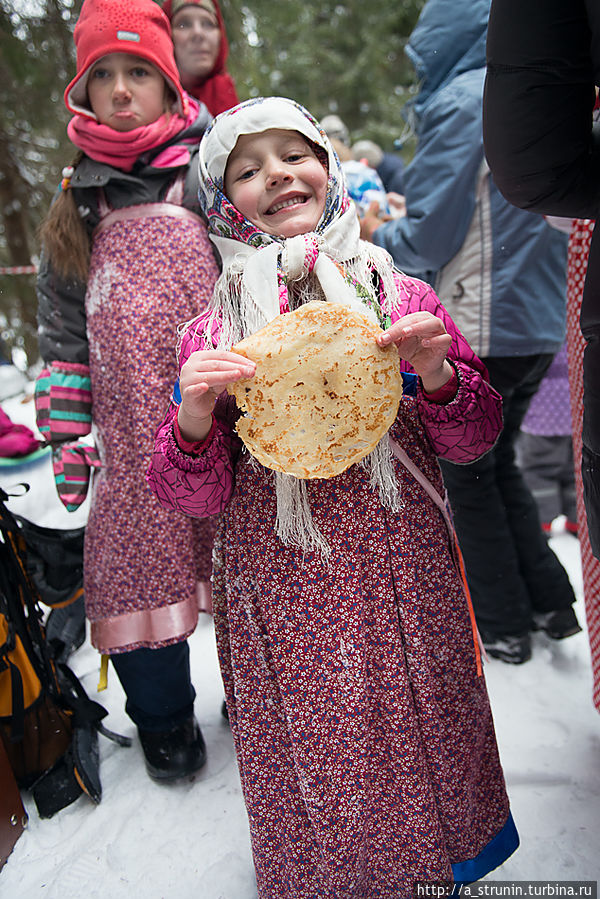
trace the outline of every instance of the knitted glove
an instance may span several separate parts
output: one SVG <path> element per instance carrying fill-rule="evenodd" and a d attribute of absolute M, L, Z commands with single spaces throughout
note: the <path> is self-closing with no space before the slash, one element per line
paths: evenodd
<path fill-rule="evenodd" d="M 52 460 L 55 482 L 59 498 L 68 511 L 76 511 L 85 500 L 89 485 L 91 468 L 101 466 L 96 448 L 78 442 L 78 438 L 90 434 L 92 421 L 92 401 L 90 371 L 88 365 L 55 361 L 42 371 L 36 380 L 35 391 L 36 418 L 38 428 L 52 448 Z"/>
<path fill-rule="evenodd" d="M 52 444 L 52 462 L 55 482 L 59 498 L 68 511 L 76 511 L 85 500 L 88 491 L 91 469 L 101 467 L 98 453 L 95 447 L 75 441 Z"/>
<path fill-rule="evenodd" d="M 67 440 L 75 440 L 90 433 L 92 420 L 92 401 L 90 371 L 88 366 L 83 364 L 59 362 L 55 361 L 42 371 L 36 380 L 35 394 L 36 417 L 38 429 L 49 443 Z"/>

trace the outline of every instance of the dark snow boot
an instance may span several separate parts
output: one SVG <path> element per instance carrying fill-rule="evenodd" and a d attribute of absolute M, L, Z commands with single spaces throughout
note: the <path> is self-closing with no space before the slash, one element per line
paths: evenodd
<path fill-rule="evenodd" d="M 192 775 L 204 765 L 206 760 L 206 747 L 200 728 L 193 715 L 170 731 L 155 732 L 138 729 L 141 745 L 144 753 L 146 769 L 150 777 L 157 782 L 166 783 Z"/>
<path fill-rule="evenodd" d="M 488 634 L 480 630 L 480 634 L 482 642 L 488 656 L 498 659 L 509 664 L 522 664 L 528 661 L 531 657 L 531 639 L 529 633 L 516 636 L 512 635 L 508 635 L 496 636 Z"/>
<path fill-rule="evenodd" d="M 571 606 L 567 608 L 553 611 L 546 613 L 534 613 L 533 618 L 533 626 L 534 630 L 540 630 L 546 633 L 551 639 L 560 640 L 579 633 L 582 629 L 578 621 L 574 610 Z"/>

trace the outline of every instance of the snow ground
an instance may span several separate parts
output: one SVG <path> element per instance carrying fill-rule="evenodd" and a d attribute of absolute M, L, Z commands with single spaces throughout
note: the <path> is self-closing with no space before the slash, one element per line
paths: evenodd
<path fill-rule="evenodd" d="M 198 693 L 195 709 L 208 745 L 209 762 L 193 781 L 167 787 L 154 784 L 146 775 L 134 727 L 125 714 L 122 689 L 111 669 L 107 691 L 96 695 L 100 659 L 87 641 L 70 662 L 89 693 L 108 708 L 107 727 L 135 738 L 131 748 L 122 748 L 100 737 L 103 801 L 96 807 L 84 796 L 49 820 L 41 820 L 28 793 L 23 798 L 31 820 L 0 876 L 0 896 L 15 899 L 187 899 L 255 899 L 256 893 L 245 812 L 230 734 L 220 714 L 222 695 L 211 619 L 203 615 L 191 641 L 193 679 Z M 600 718 L 592 706 L 589 652 L 586 632 L 558 643 L 534 633 L 532 661 L 517 667 L 490 659 L 485 670 L 514 817 L 521 836 L 521 848 L 487 880 L 597 881 L 600 867 Z M 27 475 L 34 485 L 29 495 L 11 500 L 11 509 L 40 524 L 65 528 L 78 526 L 85 511 L 69 516 L 55 499 L 47 460 L 29 469 L 0 469 L 0 485 L 6 489 Z M 568 534 L 556 532 L 550 543 L 567 569 L 578 597 L 577 612 L 582 626 L 585 620 L 578 541 Z M 31 425 L 32 407 L 13 397 L 2 405 L 13 420 Z"/>

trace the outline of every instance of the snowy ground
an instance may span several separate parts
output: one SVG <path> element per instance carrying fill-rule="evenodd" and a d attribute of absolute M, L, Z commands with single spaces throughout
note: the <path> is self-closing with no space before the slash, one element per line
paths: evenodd
<path fill-rule="evenodd" d="M 103 800 L 97 807 L 84 797 L 49 820 L 41 820 L 29 795 L 23 797 L 31 821 L 0 876 L 0 896 L 15 899 L 176 899 L 255 899 L 256 893 L 245 814 L 230 734 L 219 713 L 222 696 L 211 620 L 204 615 L 191 641 L 193 677 L 197 692 L 196 711 L 208 745 L 209 763 L 194 781 L 169 787 L 156 785 L 147 778 L 137 741 L 127 750 L 100 737 Z M 515 667 L 490 659 L 486 674 L 513 812 L 521 838 L 521 848 L 488 880 L 597 881 L 600 868 L 600 720 L 591 703 L 591 676 L 586 632 L 558 643 L 536 633 L 532 661 Z M 62 513 L 50 487 L 48 460 L 27 471 L 0 469 L 0 485 L 6 488 L 28 474 L 35 487 L 29 496 L 11 500 L 11 509 L 43 525 L 77 527 L 78 519 Z M 106 726 L 135 738 L 135 729 L 123 711 L 123 693 L 112 670 L 107 691 L 96 695 L 99 665 L 96 653 L 87 642 L 70 660 L 89 693 L 110 711 Z M 550 542 L 568 571 L 578 597 L 577 610 L 581 624 L 584 620 L 578 543 L 571 535 L 557 533 Z M 31 424 L 31 407 L 11 398 L 1 404 L 14 421 Z"/>

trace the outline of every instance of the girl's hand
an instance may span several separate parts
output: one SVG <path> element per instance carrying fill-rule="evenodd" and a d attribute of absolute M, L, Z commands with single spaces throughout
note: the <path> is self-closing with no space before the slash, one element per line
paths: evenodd
<path fill-rule="evenodd" d="M 407 212 L 405 196 L 394 192 L 388 192 L 386 195 L 390 212 L 392 218 L 398 218 L 406 216 Z"/>
<path fill-rule="evenodd" d="M 362 217 L 359 217 L 360 227 L 360 235 L 361 239 L 372 242 L 373 233 L 380 225 L 391 220 L 391 216 L 381 212 L 379 203 L 375 200 L 370 203 L 368 208 Z"/>
<path fill-rule="evenodd" d="M 255 363 L 240 355 L 229 351 L 208 350 L 194 352 L 182 367 L 180 377 L 181 402 L 178 412 L 178 424 L 182 437 L 189 442 L 202 441 L 208 434 L 212 425 L 212 413 L 217 399 L 228 383 L 255 376 Z"/>
<path fill-rule="evenodd" d="M 443 321 L 431 313 L 424 310 L 402 317 L 376 339 L 381 348 L 393 342 L 398 350 L 400 358 L 410 363 L 416 373 L 420 376 L 425 392 L 433 393 L 445 384 L 452 375 L 452 368 L 446 360 L 446 355 L 452 341 L 451 335 L 447 334 Z"/>

